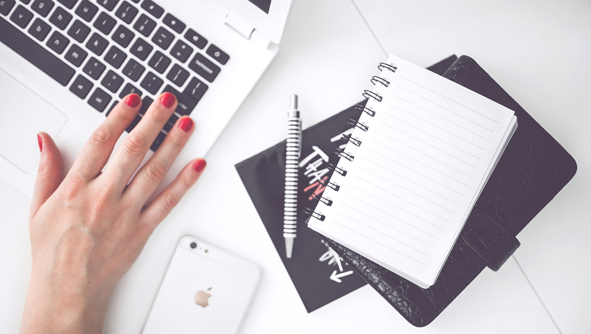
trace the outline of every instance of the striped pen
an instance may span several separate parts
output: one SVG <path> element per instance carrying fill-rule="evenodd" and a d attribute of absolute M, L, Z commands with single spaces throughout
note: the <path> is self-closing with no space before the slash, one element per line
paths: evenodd
<path fill-rule="evenodd" d="M 287 129 L 286 152 L 285 182 L 284 205 L 284 234 L 287 258 L 291 258 L 294 240 L 297 230 L 297 212 L 299 159 L 301 151 L 302 133 L 302 124 L 298 107 L 298 95 L 291 95 L 291 106 L 288 112 L 288 124 Z"/>

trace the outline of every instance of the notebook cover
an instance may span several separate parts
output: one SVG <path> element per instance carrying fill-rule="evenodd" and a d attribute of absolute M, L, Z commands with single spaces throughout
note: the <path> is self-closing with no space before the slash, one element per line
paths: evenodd
<path fill-rule="evenodd" d="M 311 312 L 366 284 L 326 243 L 320 236 L 306 226 L 307 215 L 299 213 L 297 237 L 294 242 L 293 255 L 291 259 L 286 259 L 283 232 L 283 205 L 285 162 L 285 140 L 248 159 L 237 164 L 236 168 L 249 195 L 307 311 Z M 336 164 L 339 160 L 333 153 L 335 149 L 346 144 L 341 134 L 352 129 L 347 123 L 350 118 L 358 119 L 362 112 L 351 107 L 303 131 L 303 139 L 299 180 L 298 208 L 313 207 L 311 194 L 321 195 L 325 187 L 318 181 L 329 179 L 331 174 L 327 162 Z M 428 68 L 436 73 L 441 74 L 456 60 L 457 56 L 452 56 Z M 306 111 L 302 110 L 302 117 L 305 124 Z"/>
<path fill-rule="evenodd" d="M 513 110 L 518 120 L 518 128 L 480 196 L 435 284 L 427 289 L 423 289 L 333 241 L 327 240 L 332 248 L 338 253 L 411 324 L 420 327 L 425 326 L 432 322 L 487 265 L 495 271 L 511 256 L 519 244 L 515 237 L 558 193 L 575 175 L 577 167 L 573 157 L 520 106 L 470 57 L 462 56 L 445 72 L 443 76 Z"/>

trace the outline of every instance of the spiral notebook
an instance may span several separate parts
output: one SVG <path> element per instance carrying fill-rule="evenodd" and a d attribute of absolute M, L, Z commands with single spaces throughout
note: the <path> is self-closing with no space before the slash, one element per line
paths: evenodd
<path fill-rule="evenodd" d="M 373 78 L 374 89 L 363 94 L 369 100 L 359 121 L 352 121 L 356 127 L 345 149 L 340 152 L 341 157 L 333 175 L 308 224 L 310 228 L 370 259 L 425 289 L 434 284 L 466 220 L 500 157 L 517 127 L 517 120 L 513 111 L 444 78 L 395 56 L 390 56 L 387 62 L 380 64 L 381 75 Z"/>

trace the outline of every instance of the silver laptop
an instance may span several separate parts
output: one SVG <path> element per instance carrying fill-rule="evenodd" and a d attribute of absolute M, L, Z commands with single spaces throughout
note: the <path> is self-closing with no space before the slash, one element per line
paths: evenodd
<path fill-rule="evenodd" d="M 292 0 L 168 0 L 157 3 L 146 0 L 0 0 L 0 176 L 28 196 L 32 195 L 39 157 L 36 134 L 42 130 L 52 136 L 61 150 L 66 169 L 71 166 L 82 146 L 92 132 L 121 98 L 132 92 L 138 93 L 143 99 L 143 108 L 128 130 L 139 121 L 152 100 L 165 91 L 173 92 L 179 100 L 179 106 L 152 146 L 145 160 L 157 149 L 178 117 L 189 114 L 196 122 L 196 130 L 183 152 L 180 161 L 171 170 L 164 183 L 171 180 L 170 174 L 176 173 L 189 158 L 204 156 L 276 54 Z"/>

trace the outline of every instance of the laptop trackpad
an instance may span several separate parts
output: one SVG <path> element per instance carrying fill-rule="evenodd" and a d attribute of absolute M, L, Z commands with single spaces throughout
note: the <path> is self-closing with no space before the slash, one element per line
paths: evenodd
<path fill-rule="evenodd" d="M 35 170 L 39 160 L 39 150 L 37 136 L 37 132 L 45 132 L 55 138 L 67 121 L 66 115 L 57 110 L 19 82 L 0 69 L 0 156 L 7 160 L 23 172 L 29 174 Z"/>

